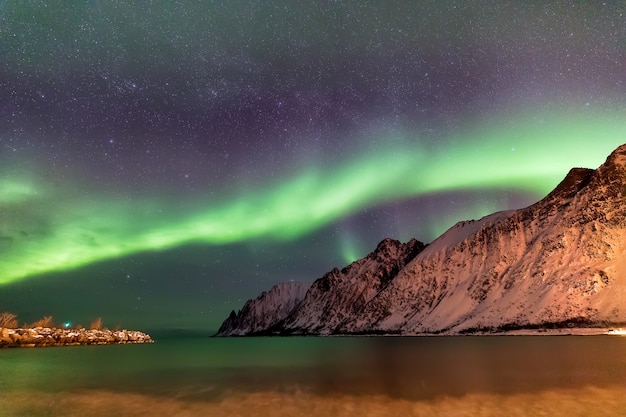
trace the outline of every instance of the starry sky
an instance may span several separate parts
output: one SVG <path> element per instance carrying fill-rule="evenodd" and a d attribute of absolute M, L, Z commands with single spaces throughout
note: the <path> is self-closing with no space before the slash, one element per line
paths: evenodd
<path fill-rule="evenodd" d="M 0 0 L 0 311 L 13 311 L 25 322 L 50 314 L 59 321 L 88 322 L 99 315 L 109 327 L 216 329 L 229 312 L 279 281 L 294 280 L 311 282 L 335 266 L 341 267 L 371 251 L 384 237 L 430 241 L 458 221 L 531 204 L 546 194 L 575 166 L 596 168 L 617 145 L 626 142 L 626 3 L 615 1 L 385 1 L 99 1 L 61 2 Z"/>

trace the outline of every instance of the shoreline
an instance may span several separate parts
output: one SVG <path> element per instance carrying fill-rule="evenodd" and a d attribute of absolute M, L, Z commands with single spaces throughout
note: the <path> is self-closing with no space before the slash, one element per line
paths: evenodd
<path fill-rule="evenodd" d="M 500 335 L 505 336 L 560 336 L 558 335 L 567 336 L 585 336 L 608 335 L 619 335 L 619 333 L 613 333 L 617 329 L 609 328 L 559 328 L 555 329 L 523 329 L 509 330 L 497 332 L 479 332 L 463 334 L 469 336 L 487 336 L 492 335 L 496 336 Z"/>
<path fill-rule="evenodd" d="M 150 335 L 139 331 L 129 330 L 116 330 L 112 331 L 107 329 L 100 330 L 83 328 L 79 329 L 63 329 L 43 327 L 38 327 L 34 328 L 17 328 L 13 329 L 5 328 L 0 328 L 0 348 L 45 347 L 92 345 L 155 343 Z"/>
<path fill-rule="evenodd" d="M 288 334 L 272 333 L 260 333 L 237 335 L 238 334 L 224 335 L 215 334 L 210 337 L 217 338 L 245 338 L 268 337 L 358 337 L 462 337 L 485 336 L 598 336 L 602 335 L 621 336 L 626 336 L 626 330 L 621 328 L 609 327 L 573 327 L 571 328 L 547 328 L 543 329 L 539 328 L 525 329 L 502 330 L 500 331 L 490 330 L 455 333 L 444 332 L 438 333 L 420 333 L 412 334 L 390 333 L 347 333 L 325 334 L 300 334 L 292 333 Z"/>

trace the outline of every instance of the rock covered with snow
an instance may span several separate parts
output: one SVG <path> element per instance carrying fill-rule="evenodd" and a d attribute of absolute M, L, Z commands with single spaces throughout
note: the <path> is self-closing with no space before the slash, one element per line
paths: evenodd
<path fill-rule="evenodd" d="M 281 310 L 284 320 L 270 324 L 273 334 L 454 334 L 467 332 L 562 326 L 605 326 L 626 324 L 626 170 L 626 144 L 616 149 L 597 170 L 574 168 L 550 194 L 540 201 L 524 209 L 495 213 L 476 221 L 459 222 L 427 247 L 413 240 L 405 245 L 387 238 L 371 254 L 341 270 L 334 269 L 313 283 L 303 300 L 286 314 Z M 244 325 L 237 334 L 250 334 Z M 262 328 L 254 327 L 255 332 L 262 332 Z"/>

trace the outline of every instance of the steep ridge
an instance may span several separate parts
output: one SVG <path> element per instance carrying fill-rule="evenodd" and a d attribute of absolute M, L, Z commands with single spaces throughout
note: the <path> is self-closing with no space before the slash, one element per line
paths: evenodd
<path fill-rule="evenodd" d="M 626 144 L 616 149 L 597 170 L 574 168 L 556 188 L 542 200 L 524 209 L 495 213 L 476 221 L 460 222 L 426 247 L 415 240 L 405 244 L 386 238 L 371 254 L 340 271 L 335 269 L 313 283 L 303 300 L 281 319 L 267 328 L 272 334 L 452 334 L 482 330 L 498 330 L 563 326 L 597 326 L 626 323 L 626 170 Z M 238 334 L 249 334 L 251 329 L 240 328 Z"/>

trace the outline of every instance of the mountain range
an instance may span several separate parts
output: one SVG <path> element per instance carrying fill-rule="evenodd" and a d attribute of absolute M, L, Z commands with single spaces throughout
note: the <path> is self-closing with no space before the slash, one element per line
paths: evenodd
<path fill-rule="evenodd" d="M 414 240 L 404 243 L 391 239 L 382 240 L 373 252 L 340 270 L 334 269 L 315 281 L 308 289 L 302 284 L 293 282 L 278 284 L 254 300 L 249 300 L 238 313 L 232 312 L 219 329 L 218 336 L 245 335 L 434 334 L 460 334 L 477 332 L 564 327 L 602 327 L 624 325 L 626 319 L 626 144 L 619 146 L 598 169 L 573 168 L 556 188 L 542 200 L 526 208 L 495 213 L 476 220 L 459 222 L 428 245 Z"/>

